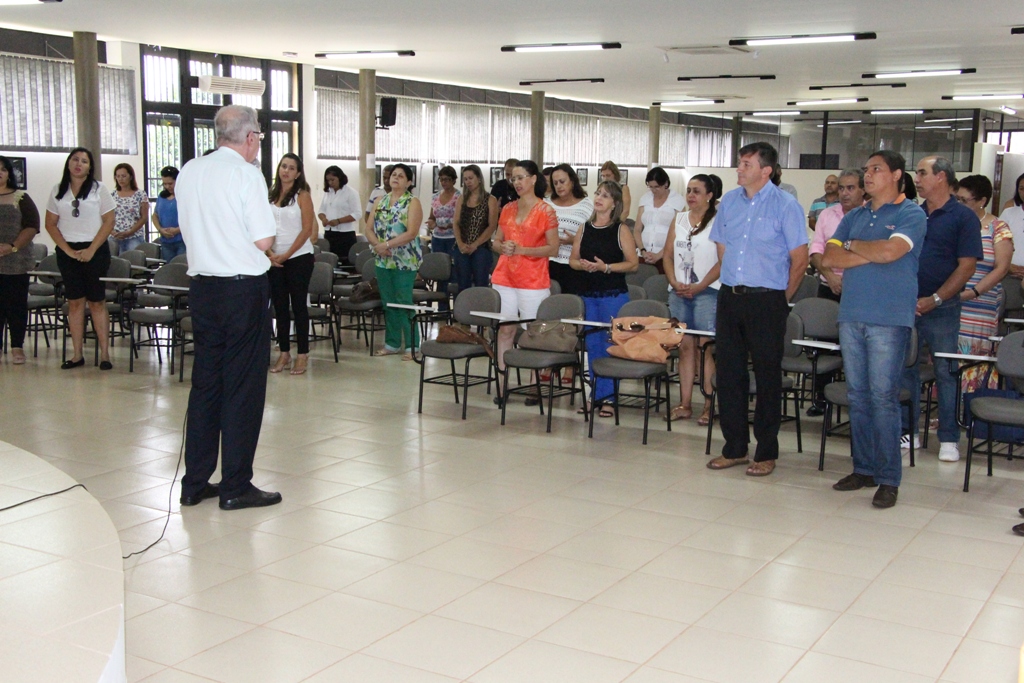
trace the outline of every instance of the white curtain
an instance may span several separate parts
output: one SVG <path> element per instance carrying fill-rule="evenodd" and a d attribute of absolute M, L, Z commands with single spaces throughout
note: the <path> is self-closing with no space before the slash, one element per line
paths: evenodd
<path fill-rule="evenodd" d="M 39 151 L 64 151 L 77 145 L 77 139 L 73 63 L 69 61 L 0 54 L 0 146 L 14 150 Z M 101 65 L 99 69 L 99 90 L 102 151 L 106 153 L 138 154 L 138 145 L 136 131 L 135 80 L 134 69 Z"/>

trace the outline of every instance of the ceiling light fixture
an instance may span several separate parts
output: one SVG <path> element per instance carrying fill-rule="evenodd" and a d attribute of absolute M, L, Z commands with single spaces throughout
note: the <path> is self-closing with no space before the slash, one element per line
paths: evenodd
<path fill-rule="evenodd" d="M 323 59 L 365 58 L 370 57 L 374 58 L 381 57 L 387 58 L 402 57 L 410 57 L 415 56 L 415 52 L 411 50 L 394 50 L 390 51 L 356 51 L 326 52 L 316 53 L 315 58 Z"/>
<path fill-rule="evenodd" d="M 582 51 L 594 51 L 614 49 L 621 49 L 621 43 L 617 42 L 603 42 L 601 43 L 558 43 L 527 45 L 507 45 L 500 48 L 501 52 L 533 53 L 538 52 L 559 52 Z"/>
<path fill-rule="evenodd" d="M 915 126 L 916 130 L 942 129 L 946 130 L 951 129 L 951 126 L 945 125 L 931 126 L 925 125 L 923 126 Z"/>
<path fill-rule="evenodd" d="M 930 70 L 915 70 L 899 72 L 867 73 L 862 74 L 861 78 L 882 79 L 890 79 L 909 78 L 939 76 L 950 76 L 966 74 L 972 74 L 978 71 L 974 68 L 968 68 L 964 69 Z"/>
<path fill-rule="evenodd" d="M 788 110 L 784 111 L 755 112 L 747 113 L 750 115 L 759 117 L 784 116 L 795 116 L 800 115 L 804 112 L 797 110 Z"/>
<path fill-rule="evenodd" d="M 820 35 L 802 35 L 756 38 L 733 39 L 729 41 L 729 46 L 748 46 L 752 47 L 801 44 L 815 44 L 858 41 L 863 40 L 872 40 L 878 38 L 875 32 L 866 32 L 864 33 L 828 34 Z"/>
<path fill-rule="evenodd" d="M 801 101 L 787 102 L 787 106 L 805 106 L 828 105 L 851 104 L 870 101 L 867 98 L 847 98 L 843 99 L 828 99 Z"/>
<path fill-rule="evenodd" d="M 880 87 L 901 88 L 906 87 L 906 83 L 849 83 L 851 84 L 831 85 L 818 85 L 810 86 L 808 89 L 812 91 L 818 91 L 828 89 L 866 88 L 867 87 Z"/>
<path fill-rule="evenodd" d="M 1015 27 L 1011 28 L 1011 35 L 1019 35 L 1024 34 L 1024 26 L 1020 27 Z"/>
<path fill-rule="evenodd" d="M 1002 113 L 1010 115 L 1017 115 L 1017 110 L 1007 106 L 1003 105 L 998 108 Z"/>
<path fill-rule="evenodd" d="M 950 122 L 971 121 L 973 117 L 960 117 L 958 118 L 953 118 L 931 119 L 926 119 L 923 123 L 943 123 Z"/>
<path fill-rule="evenodd" d="M 838 125 L 845 125 L 858 124 L 862 123 L 862 120 L 841 120 L 839 121 L 829 121 L 828 124 L 829 126 Z M 817 124 L 816 127 L 823 128 L 825 124 Z"/>
<path fill-rule="evenodd" d="M 869 113 L 876 116 L 887 115 L 919 115 L 924 113 L 924 110 L 874 110 Z"/>
<path fill-rule="evenodd" d="M 0 6 L 29 5 L 47 3 L 62 2 L 62 0 L 0 0 Z"/>
<path fill-rule="evenodd" d="M 942 96 L 942 100 L 962 101 L 981 100 L 997 100 L 1020 99 L 1024 99 L 1024 94 L 1017 93 L 1015 94 L 998 95 L 994 94 L 972 95 L 948 96 Z"/>
<path fill-rule="evenodd" d="M 661 102 L 653 102 L 651 106 L 672 107 L 689 106 L 722 104 L 726 101 L 722 99 L 696 99 L 692 100 L 673 101 Z"/>
<path fill-rule="evenodd" d="M 605 78 L 558 78 L 556 79 L 532 80 L 519 82 L 519 86 L 530 86 L 539 84 L 562 83 L 605 83 Z"/>
<path fill-rule="evenodd" d="M 726 75 L 708 76 L 681 76 L 676 79 L 679 81 L 709 80 L 726 79 L 746 79 L 769 80 L 775 80 L 776 76 L 771 74 L 751 75 L 734 75 L 724 74 Z"/>

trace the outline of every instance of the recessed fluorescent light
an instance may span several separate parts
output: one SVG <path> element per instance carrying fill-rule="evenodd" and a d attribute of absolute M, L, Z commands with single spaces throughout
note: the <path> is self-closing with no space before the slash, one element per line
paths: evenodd
<path fill-rule="evenodd" d="M 502 52 L 534 53 L 535 52 L 559 52 L 582 51 L 595 51 L 621 48 L 621 43 L 615 42 L 608 42 L 604 43 L 559 43 L 528 45 L 507 45 L 500 48 Z"/>
<path fill-rule="evenodd" d="M 826 105 L 852 104 L 862 102 L 867 102 L 869 98 L 848 98 L 844 99 L 828 99 L 788 102 L 786 106 L 803 106 Z"/>
<path fill-rule="evenodd" d="M 665 102 L 653 102 L 653 106 L 671 107 L 688 106 L 705 105 L 720 104 L 724 103 L 724 99 L 694 99 L 692 100 L 673 101 Z"/>
<path fill-rule="evenodd" d="M 328 52 L 316 53 L 314 57 L 322 59 L 331 59 L 381 57 L 389 58 L 400 57 L 410 57 L 415 56 L 415 52 L 410 50 L 400 50 L 396 51 L 354 51 Z"/>
<path fill-rule="evenodd" d="M 919 115 L 924 113 L 924 110 L 874 110 L 869 113 L 876 116 L 883 115 Z"/>
<path fill-rule="evenodd" d="M 768 74 L 756 75 L 727 75 L 707 76 L 681 76 L 676 79 L 679 81 L 707 80 L 726 79 L 747 79 L 770 80 L 775 80 L 777 76 Z"/>
<path fill-rule="evenodd" d="M 1017 115 L 1017 110 L 1004 105 L 1003 105 L 998 108 L 998 110 L 1006 114 L 1013 115 Z"/>
<path fill-rule="evenodd" d="M 63 0 L 0 0 L 0 6 L 28 5 L 57 2 L 61 2 Z"/>
<path fill-rule="evenodd" d="M 518 82 L 520 86 L 528 86 L 540 84 L 561 83 L 605 83 L 605 78 L 559 78 L 557 79 L 550 79 L 538 80 L 522 81 Z"/>
<path fill-rule="evenodd" d="M 982 100 L 997 100 L 1020 99 L 1024 99 L 1024 94 L 1016 93 L 1018 94 L 994 95 L 996 94 L 972 95 L 948 96 L 942 96 L 943 100 L 961 101 Z"/>
<path fill-rule="evenodd" d="M 862 123 L 862 120 L 841 120 L 839 121 L 829 121 L 828 124 L 829 126 L 836 125 L 846 125 L 857 124 Z M 817 124 L 817 127 L 822 128 L 824 127 L 824 124 Z"/>
<path fill-rule="evenodd" d="M 916 70 L 900 72 L 874 73 L 868 73 L 862 74 L 862 78 L 887 79 L 896 79 L 922 77 L 941 76 L 950 76 L 976 73 L 976 68 L 968 68 L 966 69 L 930 70 Z"/>
<path fill-rule="evenodd" d="M 729 46 L 748 46 L 753 47 L 783 45 L 831 43 L 840 42 L 851 42 L 861 40 L 871 40 L 877 37 L 874 32 L 862 33 L 831 34 L 819 35 L 800 35 L 758 38 L 734 39 L 729 41 Z"/>
<path fill-rule="evenodd" d="M 932 126 L 925 125 L 923 126 L 915 126 L 915 129 L 919 130 L 936 129 L 951 129 L 951 126 L 946 125 L 942 125 Z"/>
<path fill-rule="evenodd" d="M 807 89 L 813 91 L 819 91 L 827 89 L 841 89 L 856 88 L 879 87 L 902 88 L 906 87 L 906 83 L 856 83 L 832 85 L 812 85 Z"/>
<path fill-rule="evenodd" d="M 803 112 L 796 110 L 788 110 L 784 111 L 762 112 L 751 112 L 750 115 L 759 117 L 784 116 L 796 116 L 802 114 Z"/>

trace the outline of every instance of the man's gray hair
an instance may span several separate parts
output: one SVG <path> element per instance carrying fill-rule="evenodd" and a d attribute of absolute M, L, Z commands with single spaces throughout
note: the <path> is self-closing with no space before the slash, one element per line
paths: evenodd
<path fill-rule="evenodd" d="M 214 123 L 216 139 L 218 144 L 226 143 L 238 145 L 244 143 L 247 136 L 250 132 L 260 130 L 256 111 L 250 107 L 239 105 L 227 105 L 218 110 L 215 116 Z"/>
<path fill-rule="evenodd" d="M 955 187 L 957 182 L 955 169 L 950 161 L 943 157 L 934 157 L 934 161 L 932 165 L 932 173 L 936 175 L 940 173 L 944 174 L 947 182 L 951 187 Z"/>
<path fill-rule="evenodd" d="M 858 168 L 849 168 L 844 170 L 839 174 L 839 178 L 848 177 L 857 177 L 859 182 L 860 189 L 864 190 L 864 173 L 862 169 Z"/>

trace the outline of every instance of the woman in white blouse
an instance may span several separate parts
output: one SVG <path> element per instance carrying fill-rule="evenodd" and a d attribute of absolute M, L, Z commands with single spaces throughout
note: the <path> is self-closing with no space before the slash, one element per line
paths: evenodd
<path fill-rule="evenodd" d="M 291 374 L 300 375 L 306 373 L 309 350 L 309 321 L 307 298 L 314 262 L 313 248 L 310 240 L 315 224 L 313 206 L 301 159 L 295 154 L 289 153 L 284 155 L 278 165 L 274 183 L 269 193 L 269 199 L 277 224 L 275 242 L 267 254 L 271 261 L 269 275 L 272 301 L 275 309 L 277 338 L 280 354 L 270 371 L 279 374 L 291 364 L 290 347 L 290 331 L 292 318 L 295 324 L 298 352 Z"/>
<path fill-rule="evenodd" d="M 656 266 L 659 272 L 663 272 L 663 252 L 669 228 L 677 212 L 686 210 L 687 205 L 683 197 L 670 189 L 670 178 L 662 167 L 654 167 L 647 173 L 646 182 L 649 191 L 639 200 L 639 208 L 634 229 L 634 237 L 640 248 L 641 262 Z"/>
<path fill-rule="evenodd" d="M 104 283 L 99 280 L 107 274 L 111 256 L 107 241 L 115 223 L 115 202 L 109 190 L 94 178 L 93 154 L 85 148 L 75 148 L 67 157 L 61 181 L 51 191 L 47 205 L 45 227 L 57 249 L 56 255 L 68 305 L 68 326 L 72 337 L 73 356 L 62 363 L 61 369 L 72 369 L 84 365 L 83 347 L 85 328 L 85 307 L 87 301 L 99 347 L 101 370 L 112 370 L 109 354 L 109 318 L 106 308 Z"/>
<path fill-rule="evenodd" d="M 569 164 L 559 164 L 552 169 L 551 174 L 552 189 L 550 198 L 544 200 L 554 209 L 558 222 L 559 249 L 557 255 L 550 258 L 549 265 L 550 278 L 558 282 L 563 293 L 572 294 L 579 294 L 578 279 L 577 272 L 570 267 L 569 262 L 576 234 L 593 213 L 595 205 L 583 189 L 576 172 Z"/>
<path fill-rule="evenodd" d="M 331 252 L 337 255 L 340 261 L 347 263 L 349 249 L 356 243 L 358 223 L 362 208 L 358 192 L 349 185 L 347 175 L 337 166 L 332 165 L 325 170 L 324 179 L 325 194 L 318 209 L 318 217 L 325 230 L 325 235 L 330 245 Z"/>

